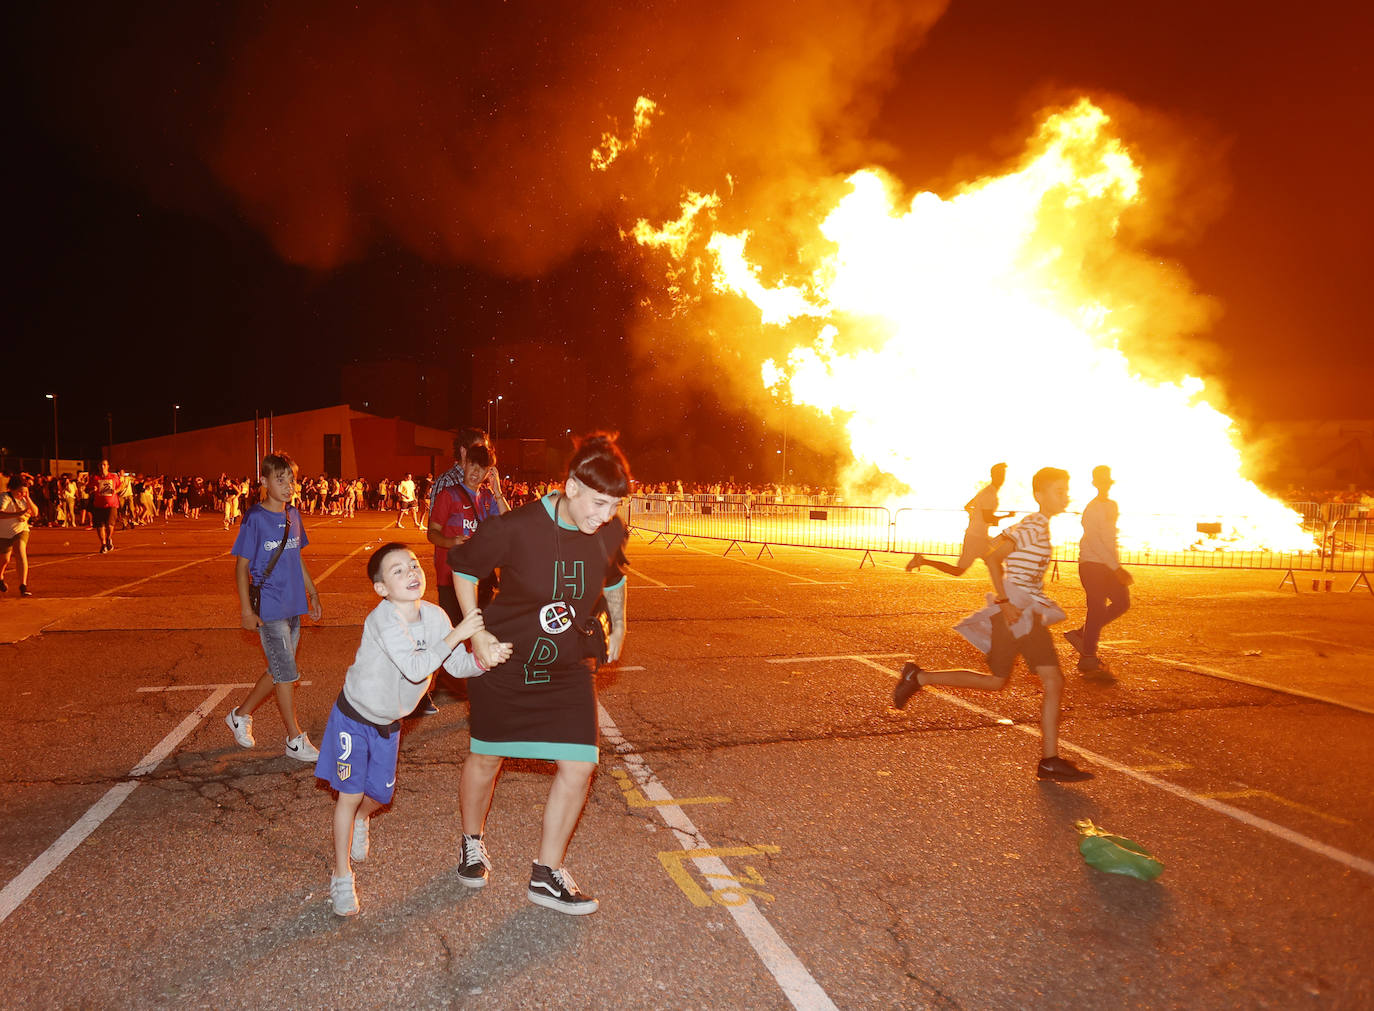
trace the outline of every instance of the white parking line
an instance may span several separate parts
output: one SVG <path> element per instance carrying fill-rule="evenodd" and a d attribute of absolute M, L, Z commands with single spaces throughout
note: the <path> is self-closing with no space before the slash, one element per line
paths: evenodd
<path fill-rule="evenodd" d="M 1067 742 L 1061 737 L 1061 747 L 1105 767 L 1262 831 L 1340 863 L 1349 868 L 1374 877 L 1374 862 L 1344 851 L 1301 834 L 1286 827 L 1209 797 L 1205 797 L 1187 789 L 1125 765 L 1082 747 Z M 938 689 L 922 688 L 923 692 L 993 720 L 1011 723 L 1014 729 L 1035 738 L 1042 736 L 1038 727 L 1012 723 L 1005 716 Z M 839 656 L 780 659 L 768 661 L 774 663 L 794 663 L 804 659 L 815 661 L 855 660 L 895 678 L 896 672 L 866 656 L 843 655 Z"/>
<path fill-rule="evenodd" d="M 1219 669 L 1190 662 L 1181 661 L 1153 654 L 1133 654 L 1179 669 L 1233 682 L 1261 688 L 1292 696 L 1304 698 L 1368 714 L 1374 714 L 1374 709 L 1351 702 L 1335 699 L 1287 686 L 1250 678 Z"/>
<path fill-rule="evenodd" d="M 108 596 L 123 590 L 131 588 L 172 573 L 224 557 L 231 553 L 227 550 L 213 556 L 186 563 L 140 579 L 92 594 L 92 598 L 98 598 Z"/>
<path fill-rule="evenodd" d="M 136 691 L 142 693 L 150 693 L 188 691 L 198 691 L 208 689 L 245 689 L 254 687 L 255 683 L 222 683 L 220 684 L 198 684 L 144 687 L 139 687 Z M 312 680 L 302 679 L 294 683 L 303 686 L 308 686 L 312 684 Z"/>
<path fill-rule="evenodd" d="M 340 559 L 328 568 L 320 575 L 313 578 L 317 586 L 355 555 L 366 548 L 371 546 L 369 542 L 360 545 L 347 555 Z"/>
<path fill-rule="evenodd" d="M 124 802 L 139 784 L 140 778 L 153 771 L 236 686 L 227 685 L 219 687 L 145 756 L 129 773 L 130 779 L 113 786 L 70 828 L 0 891 L 0 924 L 4 921 L 27 897 L 49 875 Z"/>
<path fill-rule="evenodd" d="M 834 1004 L 747 894 L 742 904 L 725 906 L 744 935 L 778 983 L 791 1004 L 800 1011 L 820 1011 L 837 1008 Z M 680 806 L 673 804 L 671 795 L 644 760 L 625 739 L 605 708 L 598 702 L 601 735 L 614 747 L 617 756 L 645 797 L 654 802 L 653 809 L 673 831 L 681 847 L 687 851 L 712 848 Z M 728 868 L 719 857 L 694 857 L 694 862 L 712 884 L 713 889 L 723 891 L 729 887 L 725 882 L 732 879 Z"/>
<path fill-rule="evenodd" d="M 695 588 L 691 585 L 670 585 L 654 579 L 641 571 L 632 567 L 627 567 L 627 571 L 638 579 L 642 579 L 657 588 L 669 589 L 684 588 Z"/>

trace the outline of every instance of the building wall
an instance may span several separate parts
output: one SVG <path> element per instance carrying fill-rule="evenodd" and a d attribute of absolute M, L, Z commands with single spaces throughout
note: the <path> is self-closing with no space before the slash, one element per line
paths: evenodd
<path fill-rule="evenodd" d="M 260 456 L 270 448 L 291 454 L 303 475 L 325 474 L 325 436 L 338 435 L 340 447 L 339 477 L 362 476 L 373 481 L 384 476 L 395 478 L 408 471 L 417 474 L 441 471 L 451 463 L 452 431 L 413 424 L 400 418 L 383 418 L 338 405 L 321 409 L 258 419 L 256 450 L 253 419 L 160 437 L 115 444 L 110 458 L 112 467 L 134 473 L 153 474 L 256 475 Z"/>

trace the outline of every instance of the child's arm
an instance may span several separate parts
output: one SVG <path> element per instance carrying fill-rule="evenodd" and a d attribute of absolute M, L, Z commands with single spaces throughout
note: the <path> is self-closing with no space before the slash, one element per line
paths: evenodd
<path fill-rule="evenodd" d="M 471 635 L 471 646 L 473 655 L 484 669 L 489 669 L 503 662 L 504 658 L 498 658 L 498 647 L 508 645 L 499 642 L 494 635 L 488 632 L 484 628 Z M 465 615 L 477 610 L 477 583 L 455 573 L 453 586 L 460 608 Z"/>
<path fill-rule="evenodd" d="M 495 465 L 489 471 L 490 482 L 489 482 L 497 509 L 497 515 L 504 514 L 511 508 L 504 496 L 500 481 L 499 470 Z"/>
<path fill-rule="evenodd" d="M 307 599 L 308 611 L 310 618 L 317 622 L 321 619 L 322 611 L 321 603 L 317 589 L 302 556 L 300 562 Z"/>
<path fill-rule="evenodd" d="M 464 678 L 480 675 L 492 667 L 505 662 L 513 653 L 513 644 L 509 642 L 500 642 L 484 630 L 480 611 L 474 606 L 445 639 L 445 643 L 456 647 L 458 643 L 479 633 L 485 634 L 493 642 L 480 660 L 475 650 L 470 654 L 467 649 L 454 648 L 442 665 L 453 677 Z"/>
<path fill-rule="evenodd" d="M 236 556 L 235 580 L 241 608 L 241 624 L 244 629 L 252 631 L 257 629 L 262 624 L 260 619 L 251 609 L 248 591 L 250 583 L 250 564 L 248 559 L 241 556 Z"/>
<path fill-rule="evenodd" d="M 464 616 L 458 625 L 450 630 L 444 640 L 451 650 L 461 642 L 471 638 L 474 633 L 485 628 L 480 609 L 474 608 Z"/>
<path fill-rule="evenodd" d="M 1000 609 L 1009 626 L 1015 624 L 1021 616 L 1021 610 L 1011 603 L 1007 597 L 1003 575 L 1003 561 L 1015 548 L 1015 542 L 1004 534 L 995 539 L 991 548 L 984 558 Z"/>
<path fill-rule="evenodd" d="M 369 615 L 365 622 L 364 636 L 373 638 L 392 665 L 396 668 L 404 679 L 414 684 L 424 683 L 453 651 L 445 639 L 440 637 L 439 630 L 430 619 L 424 619 L 426 646 L 418 645 L 406 620 L 391 606 L 383 605 Z M 438 611 L 442 625 L 447 625 L 447 620 L 435 605 L 428 605 Z"/>

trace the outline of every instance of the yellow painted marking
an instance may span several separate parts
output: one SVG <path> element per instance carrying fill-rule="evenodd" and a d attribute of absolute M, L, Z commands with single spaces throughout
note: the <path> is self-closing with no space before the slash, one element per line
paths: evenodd
<path fill-rule="evenodd" d="M 677 806 L 692 804 L 725 803 L 732 803 L 732 798 L 725 796 L 710 796 L 679 798 L 670 798 L 658 801 L 648 800 L 633 783 L 628 773 L 622 769 L 612 769 L 610 774 L 618 780 L 625 800 L 631 808 Z"/>
<path fill-rule="evenodd" d="M 745 887 L 719 889 L 710 895 L 693 880 L 685 865 L 686 861 L 700 858 L 756 855 L 777 853 L 781 848 L 775 845 L 761 844 L 757 846 L 747 846 L 665 851 L 657 853 L 660 861 L 669 875 L 692 903 L 698 907 L 708 907 L 714 901 L 722 905 L 733 906 L 744 905 L 750 893 L 772 901 L 775 896 Z M 749 874 L 744 880 L 762 884 L 763 878 L 753 867 L 745 867 Z M 731 876 L 708 875 L 708 877 L 725 877 L 729 880 L 742 880 Z"/>
<path fill-rule="evenodd" d="M 1146 748 L 1140 748 L 1144 753 L 1163 760 L 1159 763 L 1150 765 L 1131 765 L 1132 770 L 1143 772 L 1152 772 L 1186 770 L 1192 768 L 1191 764 L 1183 763 L 1163 753 Z"/>
<path fill-rule="evenodd" d="M 1283 805 L 1340 825 L 1351 825 L 1350 821 L 1288 799 L 1266 790 L 1247 788 L 1242 790 L 1232 791 L 1199 792 L 1199 796 L 1222 800 L 1238 799 L 1251 797 L 1268 799 Z"/>

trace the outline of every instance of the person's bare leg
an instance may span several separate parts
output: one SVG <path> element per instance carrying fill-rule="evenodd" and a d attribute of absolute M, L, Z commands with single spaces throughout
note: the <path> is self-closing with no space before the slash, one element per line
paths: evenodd
<path fill-rule="evenodd" d="M 339 793 L 333 816 L 333 828 L 335 860 L 334 876 L 341 878 L 351 874 L 350 852 L 355 817 L 360 813 L 363 804 L 367 799 L 363 793 L 353 794 Z M 373 811 L 378 806 L 373 800 Z"/>
<path fill-rule="evenodd" d="M 930 559 L 924 556 L 920 556 L 920 563 L 915 567 L 927 566 L 952 576 L 958 576 L 963 574 L 969 566 L 965 565 L 947 563 L 937 560 Z"/>
<path fill-rule="evenodd" d="M 1043 757 L 1048 758 L 1057 756 L 1058 726 L 1064 681 L 1062 673 L 1057 666 L 1041 666 L 1034 669 L 1042 683 L 1044 694 L 1041 720 Z"/>
<path fill-rule="evenodd" d="M 294 682 L 276 684 L 276 698 L 286 732 L 288 741 L 293 740 L 301 735 L 301 730 L 297 722 L 294 707 Z"/>
<path fill-rule="evenodd" d="M 492 802 L 495 782 L 503 761 L 503 757 L 470 753 L 464 763 L 460 776 L 460 812 L 463 834 L 474 836 L 482 835 L 486 818 Z"/>
<path fill-rule="evenodd" d="M 538 862 L 556 870 L 561 866 L 571 836 L 585 804 L 591 777 L 596 765 L 590 762 L 559 761 L 554 779 L 545 808 Z"/>
<path fill-rule="evenodd" d="M 273 681 L 269 670 L 262 675 L 246 697 L 236 708 L 236 712 L 241 716 L 251 716 L 259 705 L 264 701 L 271 692 L 273 687 Z"/>
<path fill-rule="evenodd" d="M 968 688 L 986 691 L 1000 691 L 1008 682 L 1008 676 L 999 676 L 989 673 L 981 673 L 966 669 L 934 670 L 921 669 L 917 677 L 920 686 L 939 685 L 950 687 Z"/>

